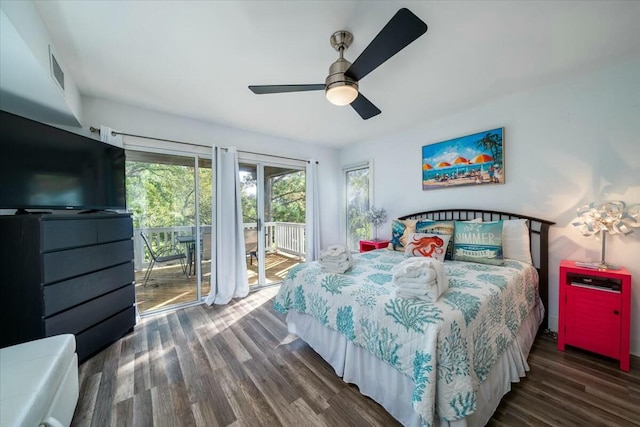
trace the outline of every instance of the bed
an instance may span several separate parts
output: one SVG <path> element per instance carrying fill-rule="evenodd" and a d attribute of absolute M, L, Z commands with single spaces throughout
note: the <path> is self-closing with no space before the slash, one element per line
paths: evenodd
<path fill-rule="evenodd" d="M 354 255 L 353 267 L 343 274 L 326 272 L 317 262 L 304 263 L 292 268 L 274 301 L 274 309 L 286 315 L 289 332 L 299 336 L 327 361 L 345 382 L 356 384 L 361 393 L 374 399 L 403 424 L 409 426 L 483 426 L 489 420 L 502 398 L 528 369 L 526 359 L 538 329 L 546 326 L 545 304 L 548 296 L 548 231 L 552 222 L 522 215 L 487 210 L 453 209 L 417 213 L 398 218 L 404 221 L 443 222 L 480 220 L 484 222 L 526 223 L 524 230 L 531 263 L 516 259 L 505 259 L 504 265 L 449 260 L 444 263 L 450 287 L 435 303 L 408 298 L 395 298 L 391 269 L 405 259 L 404 253 L 382 249 Z"/>

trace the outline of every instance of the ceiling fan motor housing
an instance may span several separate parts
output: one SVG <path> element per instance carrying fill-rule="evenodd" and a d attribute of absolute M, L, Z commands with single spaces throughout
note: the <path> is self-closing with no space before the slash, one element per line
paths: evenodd
<path fill-rule="evenodd" d="M 331 46 L 339 52 L 340 56 L 329 68 L 329 74 L 325 81 L 325 94 L 330 101 L 336 105 L 346 105 L 353 101 L 357 95 L 358 91 L 358 82 L 355 80 L 345 75 L 345 73 L 352 64 L 343 57 L 344 50 L 348 48 L 353 40 L 352 34 L 346 31 L 338 31 L 333 34 L 330 39 Z"/>
<path fill-rule="evenodd" d="M 330 89 L 337 86 L 353 86 L 357 91 L 358 87 L 358 82 L 355 80 L 345 75 L 345 71 L 351 66 L 351 63 L 343 58 L 339 58 L 330 66 L 329 70 L 329 74 L 325 80 L 326 90 Z"/>

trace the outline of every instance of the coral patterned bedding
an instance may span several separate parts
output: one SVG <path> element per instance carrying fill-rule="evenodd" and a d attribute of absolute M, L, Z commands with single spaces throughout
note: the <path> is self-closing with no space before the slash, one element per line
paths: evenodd
<path fill-rule="evenodd" d="M 511 343 L 521 324 L 535 304 L 538 296 L 538 273 L 532 265 L 518 261 L 506 260 L 504 267 L 467 262 L 446 261 L 444 265 L 450 288 L 434 303 L 413 299 L 395 298 L 391 269 L 405 259 L 404 254 L 383 249 L 355 255 L 352 268 L 344 274 L 327 273 L 317 262 L 300 264 L 291 270 L 274 301 L 274 308 L 282 313 L 292 310 L 310 315 L 327 327 L 340 333 L 353 343 L 365 349 L 413 380 L 415 386 L 412 397 L 412 406 L 428 427 L 436 417 L 451 421 L 463 418 L 476 410 L 476 391 L 496 361 Z"/>

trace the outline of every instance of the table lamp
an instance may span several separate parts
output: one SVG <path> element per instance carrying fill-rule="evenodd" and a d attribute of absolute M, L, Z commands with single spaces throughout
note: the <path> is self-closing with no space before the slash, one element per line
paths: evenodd
<path fill-rule="evenodd" d="M 380 225 L 387 221 L 387 214 L 385 209 L 372 206 L 366 213 L 366 219 L 369 223 L 373 225 L 375 233 L 374 241 L 378 241 L 377 232 Z"/>
<path fill-rule="evenodd" d="M 635 228 L 640 227 L 640 205 L 634 205 L 627 208 L 624 202 L 620 201 L 612 201 L 597 205 L 593 202 L 588 205 L 577 208 L 577 216 L 571 224 L 584 236 L 593 236 L 597 239 L 601 239 L 602 244 L 601 249 L 601 262 L 576 263 L 576 265 L 601 270 L 617 270 L 621 268 L 605 262 L 605 251 L 606 233 L 626 235 L 634 231 L 629 228 Z"/>

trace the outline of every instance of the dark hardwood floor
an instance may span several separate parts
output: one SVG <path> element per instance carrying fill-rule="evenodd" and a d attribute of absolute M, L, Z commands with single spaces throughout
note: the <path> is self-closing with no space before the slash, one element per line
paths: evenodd
<path fill-rule="evenodd" d="M 209 307 L 202 305 L 144 319 L 136 326 L 135 331 L 80 365 L 80 397 L 72 425 L 79 426 L 336 426 L 392 426 L 399 425 L 382 407 L 359 393 L 356 386 L 345 384 L 309 346 L 287 333 L 283 317 L 272 310 L 272 298 L 278 290 L 274 287 L 261 290 L 226 306 Z M 503 400 L 490 423 L 494 426 L 640 426 L 640 358 L 633 358 L 631 373 L 620 372 L 617 362 L 577 350 L 557 351 L 552 337 L 541 335 L 536 340 L 529 359 L 531 371 Z"/>

